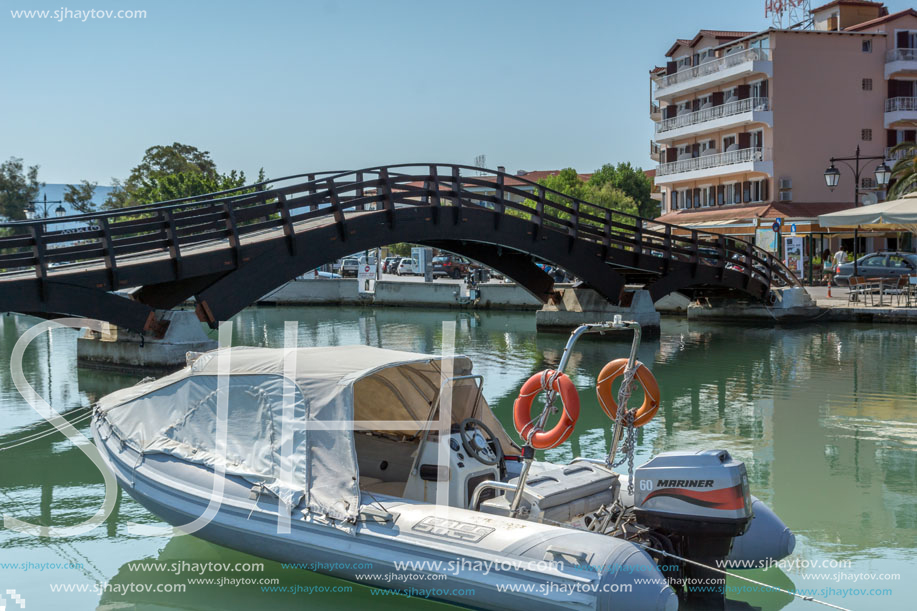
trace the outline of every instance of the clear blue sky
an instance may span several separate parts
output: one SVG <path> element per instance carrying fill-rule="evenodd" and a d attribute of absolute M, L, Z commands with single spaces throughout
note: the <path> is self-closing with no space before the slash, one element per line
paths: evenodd
<path fill-rule="evenodd" d="M 690 3 L 662 0 L 656 2 L 504 0 L 277 0 L 264 2 L 141 0 L 0 0 L 0 160 L 14 155 L 41 166 L 40 178 L 47 183 L 74 182 L 84 178 L 108 185 L 111 177 L 124 178 L 149 146 L 180 141 L 210 151 L 220 170 L 241 169 L 251 176 L 263 165 L 269 176 L 413 161 L 472 162 L 476 154 L 486 154 L 488 166 L 535 170 L 570 166 L 588 172 L 606 162 L 630 161 L 647 168 L 652 127 L 648 114 L 648 72 L 677 37 L 691 36 L 700 28 L 765 29 L 764 0 L 706 0 Z M 138 20 L 69 20 L 12 19 L 11 9 L 72 9 L 144 9 L 148 17 Z M 903 0 L 887 2 L 892 12 L 909 6 Z"/>

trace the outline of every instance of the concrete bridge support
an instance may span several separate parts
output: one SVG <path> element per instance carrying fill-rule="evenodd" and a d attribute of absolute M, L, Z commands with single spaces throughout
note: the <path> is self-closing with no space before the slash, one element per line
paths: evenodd
<path fill-rule="evenodd" d="M 559 297 L 546 304 L 536 314 L 536 328 L 540 331 L 555 331 L 568 332 L 582 324 L 610 320 L 617 314 L 621 314 L 625 320 L 633 320 L 640 323 L 644 337 L 657 337 L 660 332 L 660 314 L 656 310 L 648 290 L 624 290 L 621 300 L 621 305 L 613 305 L 592 289 L 580 288 L 568 288 L 559 290 Z M 627 336 L 632 332 L 626 331 Z"/>
<path fill-rule="evenodd" d="M 153 338 L 110 324 L 106 333 L 84 330 L 77 341 L 77 358 L 79 366 L 118 371 L 136 372 L 140 371 L 160 374 L 177 370 L 184 366 L 186 353 L 211 350 L 217 347 L 217 342 L 209 338 L 194 312 L 179 310 L 157 311 L 157 318 L 168 325 L 162 338 Z"/>

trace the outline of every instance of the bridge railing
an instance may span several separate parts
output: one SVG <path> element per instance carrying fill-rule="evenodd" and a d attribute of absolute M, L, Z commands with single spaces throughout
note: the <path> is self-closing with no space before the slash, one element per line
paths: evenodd
<path fill-rule="evenodd" d="M 334 224 L 345 237 L 347 218 L 356 214 L 379 213 L 392 222 L 397 207 L 424 206 L 457 212 L 463 207 L 485 208 L 497 215 L 515 216 L 528 221 L 540 230 L 559 231 L 574 239 L 588 240 L 633 255 L 636 267 L 641 257 L 716 267 L 771 285 L 799 285 L 795 276 L 775 256 L 740 239 L 657 222 L 585 202 L 514 175 L 456 164 L 408 164 L 359 170 L 298 175 L 223 192 L 148 205 L 75 216 L 0 224 L 0 272 L 11 273 L 33 272 L 41 280 L 72 269 L 98 265 L 110 271 L 112 288 L 125 288 L 118 280 L 117 267 L 142 261 L 144 257 L 168 255 L 179 268 L 185 256 L 197 248 L 228 247 L 240 258 L 246 241 L 267 232 L 282 231 L 290 240 L 307 225 Z"/>

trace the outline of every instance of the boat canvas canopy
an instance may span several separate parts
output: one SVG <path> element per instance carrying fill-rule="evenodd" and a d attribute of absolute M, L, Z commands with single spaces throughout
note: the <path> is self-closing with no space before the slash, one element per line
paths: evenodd
<path fill-rule="evenodd" d="M 470 375 L 473 363 L 465 356 L 443 357 L 362 346 L 333 347 L 286 349 L 239 347 L 215 350 L 198 357 L 190 366 L 163 378 L 122 389 L 102 398 L 97 405 L 98 416 L 123 443 L 142 454 L 164 453 L 247 479 L 268 489 L 291 508 L 305 499 L 305 509 L 339 520 L 356 518 L 359 512 L 358 470 L 353 430 L 365 430 L 396 436 L 415 437 L 425 428 L 443 384 L 443 367 L 449 376 Z M 473 379 L 463 379 L 446 386 L 451 388 L 452 424 L 472 416 L 480 419 L 494 431 L 505 451 L 514 453 L 511 442 L 479 392 Z M 226 427 L 218 423 L 219 368 L 229 371 Z M 225 443 L 217 438 L 225 427 Z"/>

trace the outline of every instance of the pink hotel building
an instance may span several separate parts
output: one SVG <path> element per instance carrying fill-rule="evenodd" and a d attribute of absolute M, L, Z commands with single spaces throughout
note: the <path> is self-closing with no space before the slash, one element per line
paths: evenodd
<path fill-rule="evenodd" d="M 771 29 L 759 32 L 701 30 L 694 38 L 677 40 L 666 53 L 666 64 L 651 71 L 653 98 L 650 111 L 656 127 L 651 153 L 658 163 L 655 180 L 663 198 L 660 220 L 683 226 L 752 238 L 757 230 L 769 229 L 776 217 L 783 217 L 786 230 L 795 223 L 799 234 L 821 235 L 825 230 L 818 225 L 817 215 L 854 206 L 853 173 L 841 166 L 841 183 L 832 193 L 822 177 L 831 157 L 852 157 L 858 145 L 863 156 L 881 156 L 896 143 L 917 138 L 917 11 L 912 9 L 890 14 L 882 3 L 860 0 L 836 0 L 812 10 L 813 26 L 809 29 Z M 862 175 L 861 204 L 881 201 L 885 193 L 876 188 L 872 163 Z M 872 236 L 861 240 L 860 250 L 897 247 L 893 234 Z"/>

